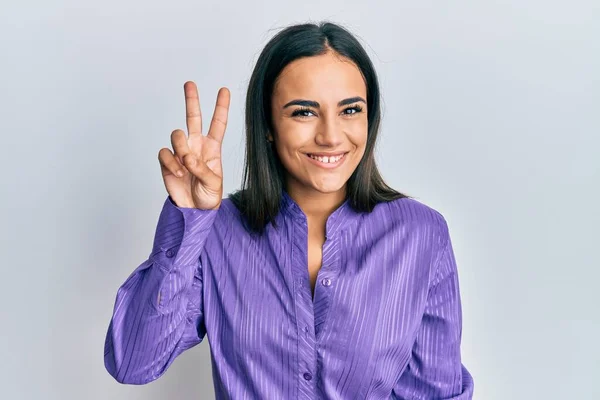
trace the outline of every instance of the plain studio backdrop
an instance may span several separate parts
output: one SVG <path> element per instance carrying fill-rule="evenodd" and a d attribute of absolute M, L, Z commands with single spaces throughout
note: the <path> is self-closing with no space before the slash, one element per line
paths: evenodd
<path fill-rule="evenodd" d="M 4 2 L 0 9 L 0 97 L 2 144 L 2 265 L 0 397 L 4 399 L 208 399 L 214 397 L 208 340 L 182 354 L 161 378 L 145 386 L 119 385 L 103 368 L 103 345 L 118 287 L 149 254 L 159 213 L 166 196 L 157 157 L 160 147 L 170 147 L 170 132 L 185 127 L 183 84 L 188 79 L 197 82 L 207 130 L 219 86 L 231 88 L 230 117 L 223 148 L 226 195 L 241 185 L 244 143 L 243 104 L 249 77 L 260 50 L 275 33 L 291 23 L 329 21 L 340 23 L 357 35 L 368 51 L 379 74 L 383 98 L 383 123 L 376 157 L 387 183 L 440 211 L 448 221 L 458 263 L 463 312 L 462 356 L 475 381 L 475 400 L 598 399 L 600 368 L 599 273 L 600 211 L 600 72 L 600 8 L 595 1 L 384 1 L 220 2 L 166 1 L 37 1 Z"/>

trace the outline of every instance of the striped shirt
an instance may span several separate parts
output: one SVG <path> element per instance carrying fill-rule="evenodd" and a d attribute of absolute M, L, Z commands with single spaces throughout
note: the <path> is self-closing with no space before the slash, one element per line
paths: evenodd
<path fill-rule="evenodd" d="M 229 198 L 224 198 L 218 210 L 205 210 L 178 207 L 168 195 L 159 216 L 151 252 L 118 289 L 105 343 L 104 360 L 107 371 L 120 383 L 144 384 L 159 378 L 182 352 L 198 344 L 207 336 L 212 360 L 214 390 L 216 399 L 472 399 L 474 380 L 461 361 L 462 314 L 457 267 L 447 222 L 440 212 L 412 198 L 403 198 L 378 204 L 370 213 L 354 211 L 347 200 L 328 217 L 320 267 L 313 295 L 308 274 L 308 226 L 306 214 L 284 190 L 276 219 L 277 229 L 269 223 L 263 235 L 251 235 L 244 228 L 241 215 Z"/>

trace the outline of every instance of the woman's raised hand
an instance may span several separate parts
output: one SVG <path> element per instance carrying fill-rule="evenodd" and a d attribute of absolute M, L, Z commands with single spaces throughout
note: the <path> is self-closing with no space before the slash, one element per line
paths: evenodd
<path fill-rule="evenodd" d="M 171 133 L 171 140 L 173 151 L 166 147 L 160 149 L 158 156 L 165 186 L 167 191 L 177 206 L 182 207 L 204 209 L 216 209 L 220 207 L 223 193 L 223 179 L 221 153 L 223 137 L 226 129 L 230 99 L 230 92 L 226 87 L 222 87 L 218 92 L 216 103 L 209 130 L 205 137 L 202 133 L 202 119 L 197 88 L 194 82 L 189 81 L 184 84 L 188 137 L 182 129 L 177 129 Z"/>

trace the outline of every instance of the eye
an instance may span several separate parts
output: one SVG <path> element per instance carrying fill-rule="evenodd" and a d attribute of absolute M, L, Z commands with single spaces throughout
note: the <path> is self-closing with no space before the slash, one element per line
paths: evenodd
<path fill-rule="evenodd" d="M 354 105 L 356 106 L 349 107 L 343 110 L 345 115 L 349 115 L 356 114 L 362 111 L 362 107 L 359 105 Z M 355 111 L 351 113 L 347 113 L 348 110 L 353 110 Z"/>
<path fill-rule="evenodd" d="M 293 111 L 292 116 L 293 117 L 307 118 L 311 116 L 305 114 L 309 113 L 314 115 L 314 114 L 312 110 L 309 108 L 303 107 L 297 109 Z M 344 109 L 342 114 L 345 115 L 351 115 L 356 114 L 362 112 L 363 108 L 359 105 L 355 105 L 355 106 L 348 107 Z M 347 112 L 349 111 L 354 111 L 352 112 Z"/>
<path fill-rule="evenodd" d="M 295 112 L 292 113 L 292 117 L 298 116 L 301 118 L 306 118 L 310 116 L 308 115 L 304 115 L 304 113 L 312 113 L 312 110 L 308 108 L 299 108 L 293 111 Z"/>

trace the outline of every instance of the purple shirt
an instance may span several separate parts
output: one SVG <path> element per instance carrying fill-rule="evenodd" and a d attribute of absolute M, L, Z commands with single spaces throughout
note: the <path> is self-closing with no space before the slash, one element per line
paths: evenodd
<path fill-rule="evenodd" d="M 355 213 L 347 200 L 330 215 L 326 224 L 326 236 L 313 299 L 308 276 L 308 236 L 306 216 L 294 200 L 284 191 L 277 220 L 278 230 L 269 223 L 263 236 L 252 236 L 244 230 L 239 212 L 229 198 L 224 198 L 218 211 L 177 207 L 168 195 L 158 221 L 152 250 L 147 260 L 137 267 L 117 291 L 115 306 L 106 337 L 104 356 L 106 369 L 119 383 L 146 384 L 161 376 L 179 354 L 201 342 L 207 334 L 212 359 L 214 388 L 216 399 L 472 399 L 473 378 L 461 362 L 462 313 L 456 262 L 446 220 L 438 211 L 414 199 L 406 198 L 378 204 L 371 213 Z"/>

